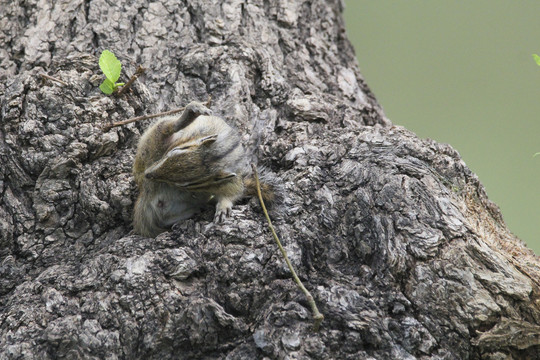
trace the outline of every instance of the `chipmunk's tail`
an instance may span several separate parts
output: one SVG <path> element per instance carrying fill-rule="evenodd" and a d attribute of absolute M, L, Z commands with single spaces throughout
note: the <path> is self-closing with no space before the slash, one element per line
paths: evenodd
<path fill-rule="evenodd" d="M 257 167 L 257 171 L 259 179 L 262 197 L 267 207 L 276 208 L 276 206 L 282 204 L 284 199 L 284 188 L 282 183 L 279 178 L 275 174 L 263 167 Z M 255 177 L 253 172 L 252 172 L 244 177 L 245 196 L 258 198 L 257 187 Z"/>

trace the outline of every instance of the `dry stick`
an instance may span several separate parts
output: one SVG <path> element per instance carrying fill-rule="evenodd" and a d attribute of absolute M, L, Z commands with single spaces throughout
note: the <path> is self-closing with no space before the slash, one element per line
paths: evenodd
<path fill-rule="evenodd" d="M 105 132 L 110 130 L 111 128 L 128 124 L 133 122 L 164 116 L 174 114 L 185 110 L 187 108 L 185 107 L 175 109 L 164 112 L 149 115 L 145 115 L 132 118 L 116 122 L 109 124 L 103 126 L 103 131 Z M 208 107 L 211 103 L 211 96 L 204 104 Z"/>
<path fill-rule="evenodd" d="M 127 83 L 118 91 L 117 96 L 119 96 L 123 95 L 125 91 L 129 88 L 136 79 L 146 71 L 146 68 L 143 67 L 139 65 L 135 72 L 131 77 Z"/>
<path fill-rule="evenodd" d="M 46 79 L 57 82 L 65 86 L 67 86 L 69 85 L 65 82 L 61 80 L 48 75 L 44 73 L 41 73 L 40 76 Z"/>
<path fill-rule="evenodd" d="M 184 108 L 186 107 L 183 107 L 179 108 L 164 112 L 149 115 L 145 115 L 132 118 L 116 122 L 109 124 L 103 126 L 103 131 L 107 131 L 114 127 L 125 125 L 133 122 L 164 116 L 169 115 L 180 112 L 186 109 Z"/>
<path fill-rule="evenodd" d="M 286 252 L 281 243 L 275 231 L 269 216 L 262 197 L 258 175 L 255 165 L 251 164 L 253 170 L 256 183 L 257 192 L 263 211 L 268 223 L 269 227 L 276 242 L 284 258 L 295 281 L 300 288 L 304 293 L 311 307 L 313 315 L 314 323 L 313 327 L 314 331 L 318 331 L 320 324 L 324 320 L 324 316 L 320 313 L 317 307 L 313 297 L 310 293 L 305 287 L 297 275 L 288 257 Z"/>

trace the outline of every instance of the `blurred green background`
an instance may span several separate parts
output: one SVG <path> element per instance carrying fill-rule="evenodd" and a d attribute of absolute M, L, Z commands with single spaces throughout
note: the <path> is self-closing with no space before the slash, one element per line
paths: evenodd
<path fill-rule="evenodd" d="M 470 2 L 430 1 L 350 0 L 346 3 L 345 16 L 348 36 L 355 48 L 361 71 L 385 112 L 393 123 L 405 126 L 419 136 L 450 144 L 457 149 L 467 164 L 479 177 L 486 189 L 490 199 L 498 205 L 510 230 L 524 241 L 539 255 L 540 249 L 540 156 L 533 158 L 533 154 L 540 151 L 540 68 L 534 61 L 531 54 L 540 54 L 540 1 L 478 0 Z"/>

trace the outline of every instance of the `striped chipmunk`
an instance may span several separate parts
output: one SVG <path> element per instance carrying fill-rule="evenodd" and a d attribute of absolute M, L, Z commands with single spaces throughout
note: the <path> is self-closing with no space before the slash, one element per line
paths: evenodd
<path fill-rule="evenodd" d="M 200 103 L 191 101 L 181 115 L 166 116 L 156 122 L 145 131 L 139 142 L 133 168 L 134 176 L 139 192 L 134 211 L 134 230 L 137 234 L 154 237 L 181 220 L 190 218 L 211 201 L 216 201 L 215 223 L 221 222 L 230 215 L 234 202 L 243 196 L 252 196 L 256 194 L 255 183 L 246 153 L 240 141 L 240 134 L 222 119 L 212 115 L 212 111 Z M 270 174 L 263 174 L 261 180 L 261 190 L 265 201 L 273 202 L 275 195 L 276 182 Z"/>

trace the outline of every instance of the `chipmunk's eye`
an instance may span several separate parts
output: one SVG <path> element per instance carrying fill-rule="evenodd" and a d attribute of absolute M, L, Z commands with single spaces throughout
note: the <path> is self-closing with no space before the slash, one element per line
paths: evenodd
<path fill-rule="evenodd" d="M 189 143 L 176 147 L 176 149 L 182 150 L 186 151 L 184 150 L 190 150 L 196 147 L 196 145 L 192 143 Z"/>
<path fill-rule="evenodd" d="M 181 154 L 185 153 L 189 150 L 190 146 L 184 146 L 180 147 L 176 147 L 173 149 L 169 151 L 168 156 L 180 155 Z"/>

